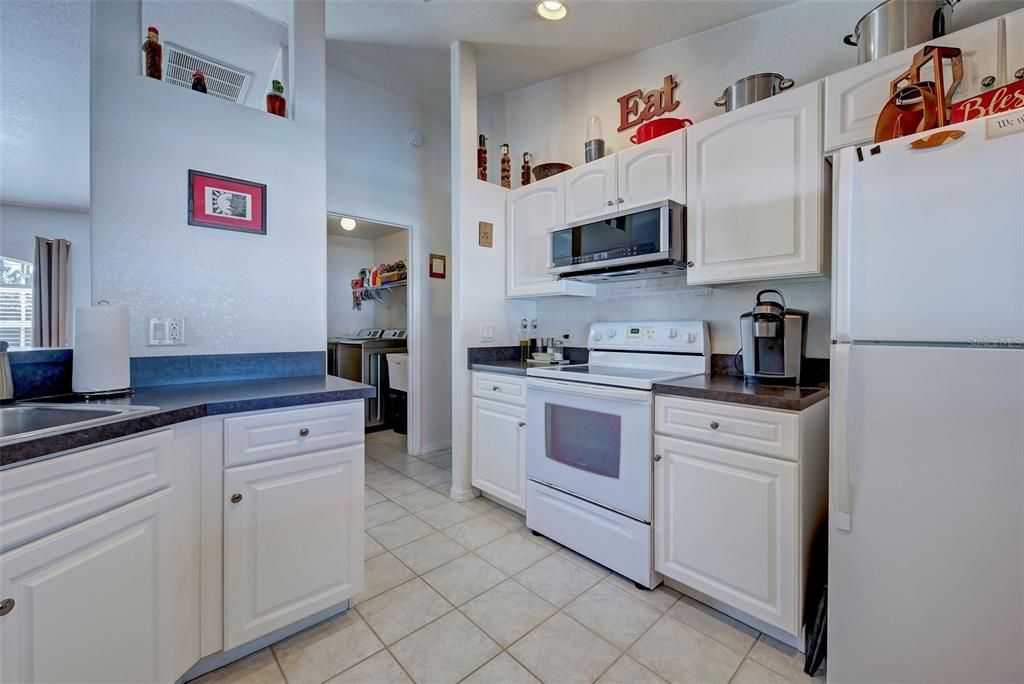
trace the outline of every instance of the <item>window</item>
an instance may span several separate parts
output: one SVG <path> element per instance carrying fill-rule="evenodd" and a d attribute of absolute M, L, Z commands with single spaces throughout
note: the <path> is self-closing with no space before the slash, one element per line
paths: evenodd
<path fill-rule="evenodd" d="M 32 286 L 33 264 L 22 260 L 0 256 L 0 339 L 9 342 L 12 347 L 25 347 L 32 345 Z"/>

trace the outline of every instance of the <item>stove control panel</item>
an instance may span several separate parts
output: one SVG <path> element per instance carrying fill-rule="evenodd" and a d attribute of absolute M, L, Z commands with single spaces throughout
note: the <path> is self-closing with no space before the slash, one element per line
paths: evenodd
<path fill-rule="evenodd" d="M 703 321 L 669 321 L 629 322 L 605 322 L 591 324 L 587 347 L 593 350 L 648 351 L 705 354 L 710 353 L 710 341 L 707 324 Z"/>

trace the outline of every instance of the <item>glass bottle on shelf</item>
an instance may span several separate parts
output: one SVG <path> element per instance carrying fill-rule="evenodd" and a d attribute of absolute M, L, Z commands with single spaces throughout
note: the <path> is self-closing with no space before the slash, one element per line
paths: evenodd
<path fill-rule="evenodd" d="M 205 76 L 201 70 L 196 70 L 193 75 L 191 90 L 203 93 L 208 92 Z"/>
<path fill-rule="evenodd" d="M 531 156 L 529 152 L 524 152 L 522 156 L 523 159 L 523 163 L 521 167 L 521 185 L 525 186 L 531 183 Z"/>
<path fill-rule="evenodd" d="M 271 92 L 266 95 L 266 102 L 267 112 L 282 117 L 286 117 L 286 101 L 283 94 L 285 89 L 279 80 L 273 80 Z"/>
<path fill-rule="evenodd" d="M 500 182 L 501 186 L 507 189 L 511 189 L 511 161 L 509 151 L 509 143 L 501 144 L 500 173 Z"/>
<path fill-rule="evenodd" d="M 145 54 L 145 75 L 156 80 L 162 80 L 162 46 L 159 41 L 159 33 L 157 27 L 151 26 L 148 29 L 147 36 L 141 48 Z"/>
<path fill-rule="evenodd" d="M 477 162 L 477 178 L 482 181 L 487 181 L 487 137 L 483 134 L 479 134 L 478 139 Z"/>

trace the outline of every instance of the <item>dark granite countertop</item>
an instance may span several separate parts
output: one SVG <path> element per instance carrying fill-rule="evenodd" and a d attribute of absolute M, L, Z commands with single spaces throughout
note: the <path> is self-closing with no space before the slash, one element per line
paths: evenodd
<path fill-rule="evenodd" d="M 469 369 L 475 371 L 525 376 L 529 364 L 519 360 L 490 360 L 479 362 L 469 362 Z"/>
<path fill-rule="evenodd" d="M 829 393 L 827 384 L 793 387 L 751 384 L 746 384 L 742 377 L 730 375 L 700 375 L 654 385 L 655 394 L 680 396 L 698 399 L 727 402 L 766 408 L 801 411 L 827 398 Z"/>
<path fill-rule="evenodd" d="M 89 402 L 93 404 L 108 404 L 157 407 L 158 411 L 136 416 L 129 415 L 120 420 L 76 430 L 71 425 L 69 431 L 5 445 L 0 450 L 0 467 L 18 464 L 40 457 L 207 416 L 368 398 L 375 396 L 375 389 L 367 385 L 331 376 L 303 376 L 267 379 L 191 384 L 167 385 L 137 388 L 134 394 L 128 398 Z"/>

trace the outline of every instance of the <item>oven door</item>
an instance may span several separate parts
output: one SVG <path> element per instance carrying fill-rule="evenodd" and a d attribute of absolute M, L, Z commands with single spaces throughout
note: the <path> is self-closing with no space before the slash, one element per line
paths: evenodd
<path fill-rule="evenodd" d="M 530 378 L 528 382 L 527 406 L 527 476 L 531 480 L 548 485 L 644 522 L 651 522 L 653 415 L 652 393 L 648 391 Z"/>

